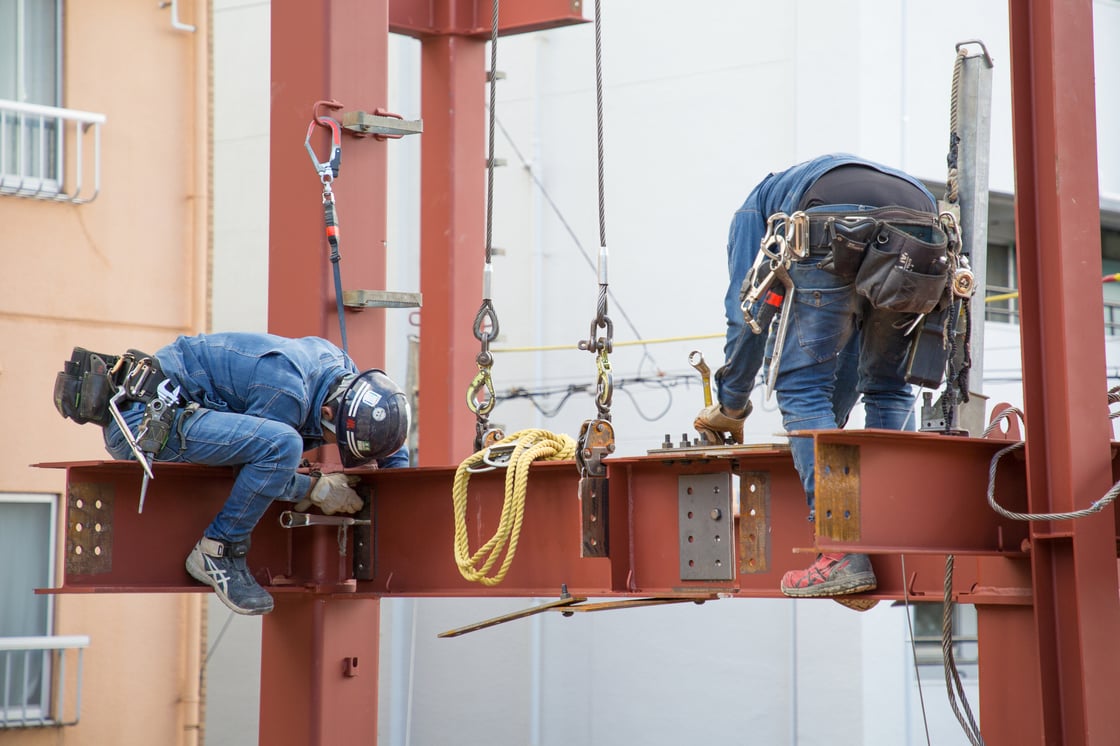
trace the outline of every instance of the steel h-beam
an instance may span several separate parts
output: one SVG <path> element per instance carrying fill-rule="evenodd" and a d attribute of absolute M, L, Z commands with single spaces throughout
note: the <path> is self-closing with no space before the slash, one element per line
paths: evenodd
<path fill-rule="evenodd" d="M 1026 421 L 1026 457 L 1029 505 L 1035 513 L 1066 513 L 1086 507 L 1111 488 L 1110 425 L 1104 393 L 1107 389 L 1103 345 L 1085 342 L 1104 339 L 1102 297 L 1097 290 L 1101 268 L 1091 0 L 1009 0 L 1016 182 L 1016 224 Z M 1113 744 L 1120 729 L 1120 713 L 1111 696 L 1120 683 L 1120 650 L 1115 643 L 1120 624 L 1113 506 L 1099 517 L 1031 523 L 1030 542 L 1035 593 L 1034 622 L 1039 670 L 1031 672 L 1042 687 L 1041 728 L 1016 743 Z M 1004 707 L 1021 712 L 1022 707 L 1007 701 Z M 1026 630 L 1026 619 L 1015 622 Z"/>

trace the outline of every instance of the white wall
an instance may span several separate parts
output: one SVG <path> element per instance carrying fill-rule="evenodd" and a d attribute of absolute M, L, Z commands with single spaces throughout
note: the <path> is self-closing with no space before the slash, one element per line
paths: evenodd
<path fill-rule="evenodd" d="M 612 413 L 621 454 L 639 454 L 688 432 L 702 402 L 698 379 L 685 361 L 690 350 L 700 349 L 713 369 L 721 364 L 726 231 L 732 213 L 764 174 L 828 151 L 851 151 L 933 180 L 944 180 L 951 76 L 956 42 L 982 38 L 994 60 L 991 189 L 1009 193 L 1013 186 L 1006 0 L 932 2 L 857 0 L 770 3 L 717 0 L 686 6 L 664 0 L 603 2 L 607 237 L 615 342 L 685 336 L 679 342 L 617 347 L 611 359 L 616 382 L 640 376 L 686 384 L 617 383 Z M 860 615 L 830 601 L 729 601 L 561 618 L 554 614 L 448 640 L 435 633 L 531 604 L 529 599 L 384 600 L 379 742 L 385 746 L 455 744 L 911 744 L 926 742 L 910 656 L 905 609 L 884 605 Z M 591 24 L 501 40 L 497 67 L 508 75 L 499 85 L 497 155 L 510 164 L 496 173 L 494 299 L 503 330 L 496 348 L 568 344 L 572 350 L 500 353 L 492 371 L 500 401 L 491 418 L 509 432 L 533 426 L 573 434 L 596 412 L 591 393 L 577 393 L 550 419 L 523 400 L 502 399 L 511 387 L 589 386 L 594 392 L 595 358 L 574 349 L 595 317 L 598 236 L 593 31 Z M 267 217 L 267 3 L 218 0 L 215 4 L 217 66 L 215 328 L 263 328 Z M 1120 195 L 1120 96 L 1120 2 L 1095 1 L 1101 188 L 1106 195 Z M 405 138 L 391 152 L 389 290 L 418 289 L 419 141 Z M 986 333 L 984 390 L 993 402 L 1022 400 L 1017 327 L 989 324 Z M 420 116 L 417 42 L 394 39 L 389 108 L 409 118 Z M 926 683 L 924 702 L 935 744 L 967 743 L 948 708 L 944 687 Z M 414 316 L 389 313 L 388 372 L 403 381 Z M 774 407 L 757 393 L 748 435 L 755 440 L 773 440 L 782 428 Z M 209 684 L 245 687 L 228 667 Z M 207 742 L 232 726 L 209 721 Z M 522 155 L 548 194 L 537 189 Z M 1110 366 L 1120 360 L 1110 339 Z M 969 702 L 979 710 L 974 683 Z M 540 404 L 557 407 L 559 394 Z"/>

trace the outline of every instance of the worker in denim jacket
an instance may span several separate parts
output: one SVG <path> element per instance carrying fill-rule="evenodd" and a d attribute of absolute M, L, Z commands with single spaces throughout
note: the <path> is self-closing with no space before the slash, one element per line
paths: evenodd
<path fill-rule="evenodd" d="M 912 316 L 874 309 L 855 293 L 851 280 L 820 268 L 820 254 L 793 263 L 788 271 L 795 287 L 793 299 L 787 299 L 783 309 L 791 314 L 774 387 L 786 432 L 842 427 L 859 396 L 864 395 L 866 427 L 901 430 L 913 428 L 914 397 L 904 375 L 909 343 L 905 333 Z M 715 373 L 719 400 L 699 412 L 694 427 L 711 442 L 741 443 L 744 422 L 752 407 L 749 398 L 772 341 L 766 332 L 754 335 L 745 324 L 740 304 L 741 286 L 756 258 L 771 214 L 801 211 L 859 211 L 895 205 L 937 216 L 937 202 L 931 193 L 916 179 L 900 171 L 847 154 L 829 154 L 767 176 L 754 188 L 731 222 L 727 251 L 730 280 L 725 297 L 727 328 L 724 365 Z M 790 596 L 827 596 L 867 591 L 877 586 L 867 555 L 822 553 L 809 569 L 786 573 L 780 586 Z M 814 507 L 813 441 L 809 438 L 791 438 L 791 452 L 806 493 L 811 521 Z"/>
<path fill-rule="evenodd" d="M 180 407 L 171 433 L 155 461 L 240 466 L 228 499 L 187 558 L 186 567 L 192 577 L 213 587 L 221 600 L 236 613 L 263 614 L 273 610 L 273 599 L 248 572 L 245 559 L 254 527 L 274 500 L 317 505 L 325 514 L 357 512 L 364 504 L 353 488 L 354 478 L 341 473 L 312 475 L 297 472 L 304 452 L 327 443 L 337 443 L 342 465 L 348 468 L 376 462 L 379 468 L 404 467 L 410 463 L 405 441 L 410 423 L 409 405 L 403 392 L 380 369 L 360 372 L 352 360 L 334 344 L 318 337 L 290 338 L 254 333 L 223 333 L 180 337 L 153 355 L 172 386 L 179 387 Z M 107 450 L 117 459 L 134 458 L 132 449 L 114 421 L 103 429 Z M 144 414 L 145 405 L 136 402 L 122 411 L 125 422 L 135 434 Z"/>

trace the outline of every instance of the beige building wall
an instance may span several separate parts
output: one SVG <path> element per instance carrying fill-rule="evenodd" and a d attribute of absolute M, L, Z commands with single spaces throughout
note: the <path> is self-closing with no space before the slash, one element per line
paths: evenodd
<path fill-rule="evenodd" d="M 65 486 L 63 471 L 30 467 L 35 463 L 106 458 L 98 427 L 62 420 L 51 403 L 54 378 L 75 345 L 113 354 L 132 347 L 152 352 L 179 334 L 204 331 L 208 323 L 209 102 L 207 31 L 208 2 L 181 3 L 181 21 L 197 26 L 195 33 L 173 28 L 169 11 L 153 0 L 101 0 L 64 3 L 63 107 L 106 115 L 101 134 L 101 192 L 93 202 L 81 205 L 0 195 L 0 340 L 0 409 L 5 427 L 0 465 L 0 494 L 31 493 L 62 496 Z M 81 720 L 72 727 L 0 730 L 3 746 L 193 744 L 198 740 L 203 595 L 58 595 L 54 607 L 54 634 L 90 636 L 84 659 Z M 56 569 L 64 566 L 65 528 L 60 504 Z"/>

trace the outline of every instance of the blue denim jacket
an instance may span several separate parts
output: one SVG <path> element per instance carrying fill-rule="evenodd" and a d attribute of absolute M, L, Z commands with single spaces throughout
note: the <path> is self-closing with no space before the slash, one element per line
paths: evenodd
<path fill-rule="evenodd" d="M 287 338 L 266 334 L 240 333 L 221 333 L 208 335 L 182 336 L 155 353 L 164 373 L 182 388 L 183 396 L 207 409 L 259 416 L 289 425 L 302 436 L 308 449 L 322 445 L 323 435 L 319 412 L 334 383 L 345 374 L 357 372 L 355 364 L 335 345 L 319 337 Z"/>
<path fill-rule="evenodd" d="M 334 384 L 344 375 L 358 372 L 356 365 L 342 350 L 327 340 L 317 337 L 289 338 L 268 334 L 231 332 L 180 337 L 154 354 L 164 373 L 182 388 L 183 397 L 208 409 L 262 417 L 289 425 L 303 437 L 305 451 L 324 444 L 320 410 Z M 407 447 L 403 447 L 377 463 L 382 468 L 406 467 L 409 463 Z"/>

